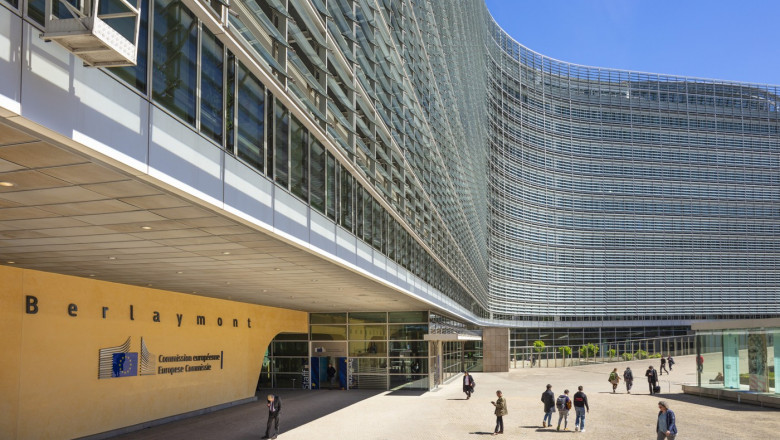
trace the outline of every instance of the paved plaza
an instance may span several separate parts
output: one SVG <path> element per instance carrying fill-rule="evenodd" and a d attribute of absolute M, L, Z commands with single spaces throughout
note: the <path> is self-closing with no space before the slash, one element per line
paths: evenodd
<path fill-rule="evenodd" d="M 658 400 L 666 400 L 677 416 L 678 439 L 771 439 L 780 436 L 780 411 L 681 394 L 680 383 L 695 381 L 694 356 L 679 357 L 672 374 L 661 376 L 662 394 L 650 397 L 644 373 L 649 365 L 659 368 L 659 359 L 556 369 L 550 368 L 519 369 L 504 373 L 475 373 L 476 393 L 466 401 L 458 379 L 433 392 L 311 391 L 278 390 L 283 402 L 280 439 L 377 439 L 472 439 L 491 434 L 495 423 L 491 402 L 498 388 L 504 392 L 509 412 L 505 419 L 505 434 L 497 438 L 547 439 L 565 437 L 612 439 L 654 439 Z M 267 414 L 262 401 L 152 428 L 120 437 L 125 440 L 178 439 L 258 439 L 263 435 Z M 592 409 L 586 417 L 586 433 L 573 432 L 574 412 L 569 416 L 570 433 L 541 428 L 543 413 L 540 397 L 547 383 L 551 383 L 557 396 L 567 387 L 573 395 L 578 385 L 583 385 Z M 607 378 L 612 368 L 617 367 L 621 375 L 627 365 L 631 365 L 635 377 L 634 394 L 626 394 L 622 381 L 616 394 L 612 394 Z"/>

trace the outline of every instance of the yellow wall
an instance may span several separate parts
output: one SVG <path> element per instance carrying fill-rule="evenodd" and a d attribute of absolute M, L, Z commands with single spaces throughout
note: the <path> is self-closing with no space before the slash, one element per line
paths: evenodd
<path fill-rule="evenodd" d="M 265 350 L 273 337 L 280 332 L 307 332 L 307 313 L 274 308 L 8 267 L 0 267 L 0 372 L 0 432 L 3 438 L 70 438 L 94 434 L 253 396 Z M 129 336 L 131 340 L 130 352 L 139 353 L 142 337 L 158 368 L 210 364 L 212 370 L 98 379 L 99 349 L 122 345 Z M 221 360 L 170 362 L 159 362 L 159 356 L 192 355 L 221 355 Z M 26 296 L 37 297 L 37 313 L 27 313 Z M 69 316 L 68 304 L 76 304 L 75 316 Z M 206 325 L 196 324 L 197 315 L 205 316 Z M 160 322 L 153 321 L 154 312 L 159 312 Z M 238 327 L 234 327 L 232 319 L 238 319 Z M 103 307 L 108 308 L 103 319 Z M 222 327 L 216 323 L 222 317 Z M 177 316 L 182 315 L 180 327 Z"/>

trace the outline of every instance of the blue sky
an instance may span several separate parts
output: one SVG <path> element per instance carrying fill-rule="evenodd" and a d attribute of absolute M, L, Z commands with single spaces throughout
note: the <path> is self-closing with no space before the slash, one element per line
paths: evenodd
<path fill-rule="evenodd" d="M 780 85 L 780 0 L 774 0 L 540 0 L 486 0 L 486 4 L 499 25 L 521 44 L 546 56 L 573 63 L 638 71 Z"/>

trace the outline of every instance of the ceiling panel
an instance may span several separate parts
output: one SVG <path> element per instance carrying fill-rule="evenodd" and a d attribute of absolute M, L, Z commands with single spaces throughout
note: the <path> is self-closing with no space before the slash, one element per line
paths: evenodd
<path fill-rule="evenodd" d="M 421 310 L 429 307 L 419 301 L 272 236 L 262 229 L 248 226 L 206 206 L 200 206 L 93 160 L 89 161 L 67 149 L 44 142 L 0 123 L 0 144 L 18 144 L 0 148 L 0 181 L 16 180 L 14 187 L 0 187 L 0 264 L 4 264 L 140 286 L 308 311 L 391 310 Z"/>

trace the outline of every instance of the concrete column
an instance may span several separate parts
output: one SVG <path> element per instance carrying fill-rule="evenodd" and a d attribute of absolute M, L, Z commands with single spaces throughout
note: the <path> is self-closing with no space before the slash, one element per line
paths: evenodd
<path fill-rule="evenodd" d="M 436 355 L 438 359 L 437 366 L 437 371 L 439 379 L 439 385 L 444 384 L 443 371 L 443 361 L 442 340 L 437 340 L 436 343 Z"/>
<path fill-rule="evenodd" d="M 509 372 L 509 339 L 510 335 L 509 328 L 497 327 L 487 327 L 483 329 L 483 372 Z"/>

